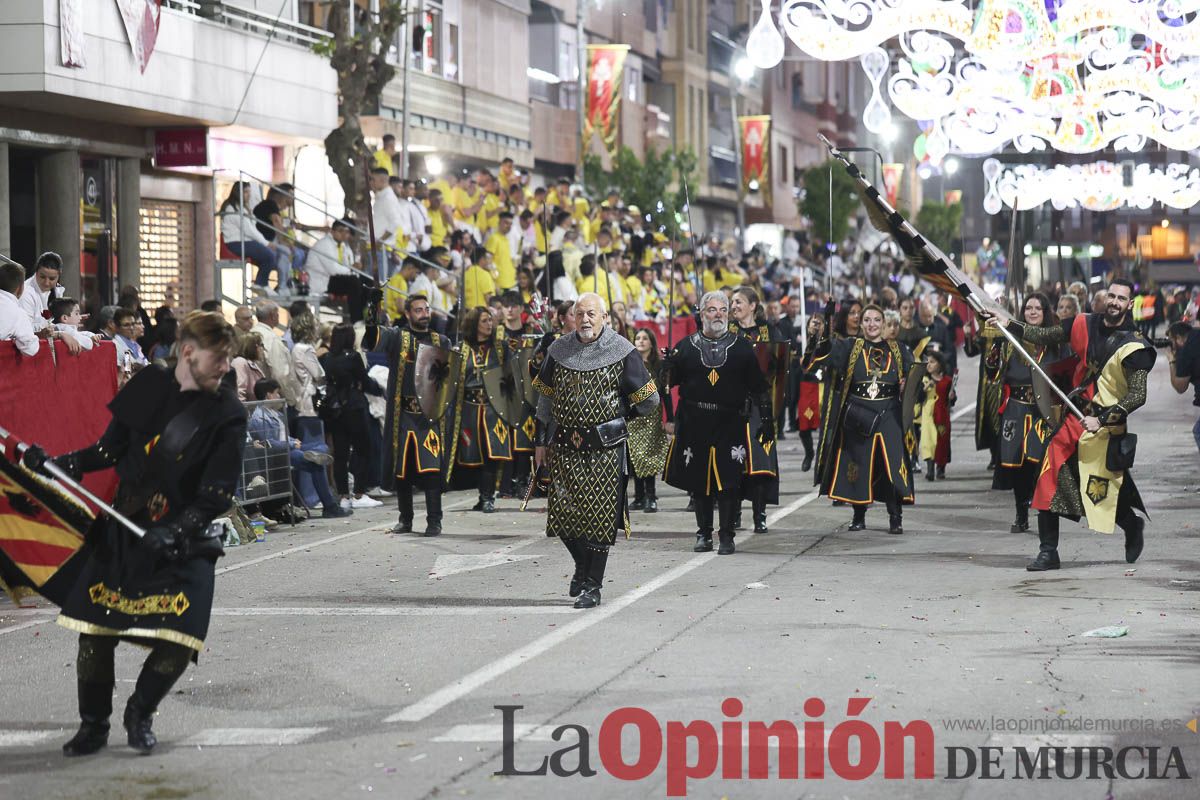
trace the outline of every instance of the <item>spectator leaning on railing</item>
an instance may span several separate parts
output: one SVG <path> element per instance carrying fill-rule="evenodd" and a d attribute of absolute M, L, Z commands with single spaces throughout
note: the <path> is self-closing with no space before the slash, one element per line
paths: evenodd
<path fill-rule="evenodd" d="M 259 335 L 265 348 L 265 360 L 258 363 L 268 377 L 278 382 L 283 396 L 289 406 L 296 407 L 299 397 L 299 391 L 292 372 L 291 356 L 281 337 L 275 332 L 279 324 L 279 306 L 274 302 L 265 300 L 258 302 L 255 306 L 256 323 L 251 330 Z"/>
<path fill-rule="evenodd" d="M 35 332 L 47 327 L 49 323 L 46 317 L 50 301 L 63 295 L 65 290 L 59 283 L 62 269 L 62 261 L 60 256 L 53 252 L 44 252 L 37 260 L 34 274 L 25 281 L 25 287 L 20 296 L 20 305 L 31 318 Z"/>
<path fill-rule="evenodd" d="M 12 340 L 20 352 L 27 356 L 36 356 L 41 345 L 34 331 L 32 319 L 20 305 L 19 300 L 25 288 L 25 280 L 24 271 L 19 265 L 7 262 L 0 265 L 0 340 Z"/>

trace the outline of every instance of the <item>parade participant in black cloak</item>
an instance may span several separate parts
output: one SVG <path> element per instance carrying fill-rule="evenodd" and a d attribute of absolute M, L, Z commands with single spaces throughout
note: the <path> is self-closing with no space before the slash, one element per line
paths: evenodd
<path fill-rule="evenodd" d="M 668 357 L 671 386 L 679 386 L 679 405 L 674 415 L 676 436 L 668 453 L 665 474 L 667 484 L 692 493 L 698 529 L 695 552 L 712 551 L 713 515 L 714 501 L 718 508 L 719 555 L 735 553 L 733 523 L 749 456 L 745 432 L 752 406 L 760 413 L 761 437 L 772 442 L 774 431 L 768 386 L 750 341 L 728 330 L 729 301 L 721 291 L 705 293 L 701 302 L 702 330 L 684 339 Z"/>
<path fill-rule="evenodd" d="M 915 502 L 909 452 L 903 416 L 901 394 L 913 368 L 913 353 L 902 343 L 883 340 L 883 309 L 873 304 L 864 307 L 862 318 L 862 338 L 834 339 L 828 346 L 828 354 L 819 360 L 825 372 L 829 414 L 822 443 L 820 493 L 853 506 L 852 531 L 864 530 L 866 507 L 882 498 L 889 512 L 889 533 L 902 534 L 902 506 Z"/>
<path fill-rule="evenodd" d="M 576 330 L 553 341 L 534 384 L 541 396 L 538 401 L 535 464 L 539 470 L 548 463 L 550 477 L 547 534 L 560 537 L 575 561 L 575 570 L 568 589 L 576 608 L 592 608 L 601 604 L 601 589 L 611 546 L 615 543 L 617 531 L 630 532 L 626 506 L 626 451 L 636 468 L 651 455 L 628 433 L 629 418 L 659 414 L 659 393 L 634 346 L 606 325 L 608 315 L 602 297 L 591 292 L 582 294 L 575 304 Z"/>
<path fill-rule="evenodd" d="M 52 462 L 76 480 L 84 473 L 115 467 L 119 480 L 114 507 L 146 532 L 141 538 L 108 516 L 98 517 L 86 535 L 87 561 L 63 604 L 59 624 L 80 634 L 76 666 L 81 727 L 62 749 L 66 756 L 90 755 L 107 745 L 114 687 L 114 653 L 119 640 L 150 648 L 123 716 L 129 746 L 146 755 L 157 745 L 151 718 L 171 688 L 203 648 L 213 601 L 215 562 L 223 553 L 219 529 L 211 526 L 213 519 L 230 510 L 238 480 L 247 423 L 245 409 L 223 377 L 228 373 L 235 344 L 234 329 L 220 314 L 196 311 L 185 317 L 177 333 L 178 359 L 173 368 L 150 365 L 135 375 L 109 405 L 113 419 L 96 445 L 54 458 Z M 47 455 L 35 446 L 24 455 L 26 467 L 42 471 Z"/>
<path fill-rule="evenodd" d="M 753 399 L 746 427 L 747 464 L 742 489 L 742 497 L 751 501 L 755 533 L 767 533 L 766 505 L 778 505 L 780 477 L 773 422 L 771 436 L 763 436 L 763 420 L 772 420 L 778 415 L 772 403 L 765 409 L 758 409 Z M 765 362 L 770 368 L 768 376 L 768 396 L 773 404 L 777 380 L 782 380 L 781 388 L 786 386 L 786 349 L 778 345 L 786 344 L 766 319 L 757 291 L 750 287 L 739 287 L 733 291 L 730 301 L 730 330 L 755 345 L 756 349 L 761 345 L 765 351 L 759 354 L 760 369 Z M 740 521 L 740 500 L 733 527 L 738 528 Z"/>
<path fill-rule="evenodd" d="M 383 488 L 397 494 L 399 519 L 389 532 L 395 534 L 412 533 L 414 513 L 413 487 L 423 490 L 425 501 L 426 527 L 423 535 L 434 536 L 442 532 L 442 509 L 444 442 L 443 423 L 430 418 L 422 408 L 417 383 L 417 355 L 422 344 L 447 351 L 450 345 L 446 337 L 430 330 L 431 313 L 427 297 L 418 294 L 407 298 L 405 314 L 408 324 L 407 328 L 368 325 L 361 344 L 365 350 L 387 353 L 389 369 L 384 437 Z"/>

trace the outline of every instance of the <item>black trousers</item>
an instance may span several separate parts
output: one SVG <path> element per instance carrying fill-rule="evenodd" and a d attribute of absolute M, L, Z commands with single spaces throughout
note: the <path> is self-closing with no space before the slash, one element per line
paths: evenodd
<path fill-rule="evenodd" d="M 115 649 L 120 640 L 116 637 L 80 634 L 77 655 L 77 677 L 80 717 L 86 723 L 105 726 L 112 711 L 112 697 L 115 684 L 114 665 Z M 146 715 L 152 714 L 185 670 L 193 651 L 185 646 L 165 641 L 155 641 L 142 667 L 129 703 Z"/>
<path fill-rule="evenodd" d="M 371 450 L 368 426 L 368 410 L 364 407 L 355 409 L 346 409 L 334 420 L 327 423 L 328 431 L 333 441 L 333 467 L 336 490 L 342 496 L 349 494 L 349 479 L 352 452 L 358 452 L 366 457 Z M 355 488 L 359 493 L 368 488 L 367 457 L 356 459 L 354 467 Z"/>
<path fill-rule="evenodd" d="M 397 480 L 395 486 L 400 522 L 411 523 L 414 516 L 414 488 L 422 490 L 426 501 L 426 519 L 428 523 L 442 522 L 442 481 L 440 473 L 417 474 L 409 479 Z"/>

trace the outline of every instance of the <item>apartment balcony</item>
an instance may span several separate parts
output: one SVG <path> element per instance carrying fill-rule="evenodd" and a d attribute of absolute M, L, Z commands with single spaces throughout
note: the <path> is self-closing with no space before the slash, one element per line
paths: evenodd
<path fill-rule="evenodd" d="M 532 126 L 532 144 L 537 160 L 550 162 L 563 165 L 574 165 L 577 161 L 578 113 L 573 109 L 562 108 L 535 100 L 530 103 Z"/>
<path fill-rule="evenodd" d="M 4 70 L 0 77 L 0 105 L 119 124 L 148 127 L 179 125 L 238 126 L 300 139 L 320 140 L 337 124 L 336 77 L 327 60 L 313 52 L 313 45 L 329 37 L 325 32 L 282 19 L 273 39 L 266 38 L 275 18 L 230 2 L 202 6 L 192 0 L 165 0 L 153 52 L 142 71 L 133 53 L 117 3 L 88 1 L 77 4 L 79 19 L 63 34 L 58 0 L 5 0 L 0 25 L 0 52 L 4 52 Z M 74 66 L 65 66 L 64 38 L 70 42 Z"/>

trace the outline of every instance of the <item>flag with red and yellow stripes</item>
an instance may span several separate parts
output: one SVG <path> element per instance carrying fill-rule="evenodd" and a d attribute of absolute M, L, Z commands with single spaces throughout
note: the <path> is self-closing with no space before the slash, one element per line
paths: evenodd
<path fill-rule="evenodd" d="M 84 533 L 95 518 L 86 506 L 60 489 L 54 482 L 33 472 L 20 463 L 19 443 L 12 436 L 0 437 L 0 587 L 17 603 L 36 593 L 61 606 L 72 586 L 83 558 L 76 558 L 84 542 Z"/>

